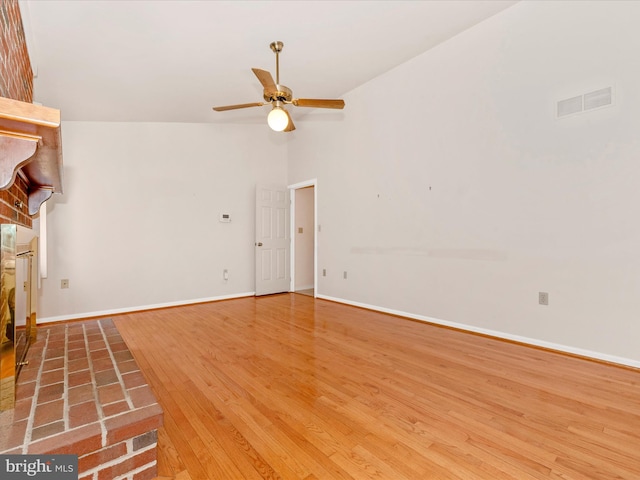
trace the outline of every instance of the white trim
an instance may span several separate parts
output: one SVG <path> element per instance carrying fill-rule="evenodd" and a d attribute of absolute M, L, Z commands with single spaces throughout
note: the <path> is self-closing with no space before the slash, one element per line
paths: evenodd
<path fill-rule="evenodd" d="M 290 189 L 298 189 L 307 187 L 312 186 L 316 186 L 318 180 L 314 178 L 306 181 L 300 182 L 294 184 L 288 185 L 289 190 Z"/>
<path fill-rule="evenodd" d="M 399 316 L 434 324 L 455 328 L 460 330 L 482 334 L 498 338 L 557 351 L 604 361 L 636 368 L 640 368 L 640 361 L 611 355 L 545 341 L 472 326 L 421 315 L 414 314 L 387 308 L 352 301 L 320 294 L 316 293 L 316 297 L 322 299 Z"/>
<path fill-rule="evenodd" d="M 201 303 L 205 303 L 223 300 L 241 298 L 255 296 L 255 292 L 246 292 L 242 293 L 204 298 L 142 306 L 124 308 L 93 312 L 87 312 L 79 314 L 57 316 L 51 317 L 38 317 L 38 324 L 45 323 L 50 323 L 96 317 L 100 317 L 112 315 L 131 313 L 139 311 L 159 309 L 178 306 L 183 306 Z"/>
<path fill-rule="evenodd" d="M 317 290 L 318 276 L 318 253 L 317 249 L 318 245 L 318 227 L 317 206 L 318 204 L 317 177 L 309 180 L 293 184 L 288 186 L 290 193 L 291 204 L 290 205 L 290 236 L 291 240 L 290 257 L 290 292 L 296 291 L 295 284 L 295 196 L 294 190 L 309 187 L 314 187 L 314 249 L 313 256 L 314 271 L 313 286 L 304 288 L 314 288 L 314 298 Z"/>
<path fill-rule="evenodd" d="M 295 292 L 295 248 L 296 244 L 295 237 L 295 218 L 296 213 L 295 200 L 295 189 L 289 187 L 290 207 L 289 217 L 290 221 L 290 259 L 289 263 L 290 267 L 290 281 L 289 292 Z"/>
<path fill-rule="evenodd" d="M 39 269 L 38 288 L 40 288 L 40 279 L 46 279 L 48 276 L 48 262 L 47 258 L 48 252 L 47 220 L 47 203 L 46 201 L 41 204 L 39 216 L 38 231 L 39 244 L 38 247 L 38 257 Z"/>

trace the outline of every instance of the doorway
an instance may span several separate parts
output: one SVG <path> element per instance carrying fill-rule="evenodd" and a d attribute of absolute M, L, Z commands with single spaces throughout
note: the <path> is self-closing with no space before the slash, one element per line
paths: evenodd
<path fill-rule="evenodd" d="M 291 236 L 292 240 L 291 259 L 291 291 L 315 297 L 317 290 L 317 279 L 316 275 L 317 255 L 316 194 L 317 190 L 316 179 L 289 186 L 291 193 Z"/>

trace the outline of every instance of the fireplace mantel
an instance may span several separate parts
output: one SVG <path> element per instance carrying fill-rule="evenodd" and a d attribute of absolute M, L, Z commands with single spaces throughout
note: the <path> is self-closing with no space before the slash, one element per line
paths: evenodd
<path fill-rule="evenodd" d="M 62 193 L 62 151 L 60 125 L 60 110 L 1 97 L 0 98 L 0 190 L 9 189 L 14 182 L 17 175 L 22 176 L 28 184 L 28 209 L 29 215 L 37 214 L 42 203 L 49 199 L 53 193 Z"/>

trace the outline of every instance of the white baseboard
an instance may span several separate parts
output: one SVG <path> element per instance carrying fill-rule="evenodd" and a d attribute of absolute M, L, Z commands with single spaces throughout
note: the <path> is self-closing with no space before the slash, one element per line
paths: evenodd
<path fill-rule="evenodd" d="M 256 292 L 247 292 L 242 293 L 204 298 L 181 301 L 135 307 L 131 307 L 101 311 L 87 312 L 79 314 L 67 315 L 48 317 L 38 317 L 37 324 L 51 323 L 65 321 L 75 320 L 96 317 L 100 317 L 112 315 L 131 313 L 139 311 L 150 310 L 201 303 L 254 296 Z"/>
<path fill-rule="evenodd" d="M 443 320 L 437 318 L 414 314 L 386 308 L 319 294 L 315 294 L 317 298 L 359 307 L 367 309 L 395 315 L 434 324 L 486 335 L 498 338 L 557 351 L 594 359 L 622 365 L 636 368 L 640 368 L 640 361 L 587 350 L 569 346 L 506 333 Z"/>

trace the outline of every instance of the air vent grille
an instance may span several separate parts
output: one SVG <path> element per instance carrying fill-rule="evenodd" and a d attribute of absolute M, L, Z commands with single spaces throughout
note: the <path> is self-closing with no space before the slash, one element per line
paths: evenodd
<path fill-rule="evenodd" d="M 584 110 L 588 110 L 604 106 L 610 105 L 612 102 L 612 91 L 611 87 L 607 87 L 593 92 L 588 93 L 584 95 Z"/>
<path fill-rule="evenodd" d="M 557 107 L 557 116 L 560 117 L 577 113 L 582 112 L 583 108 L 583 102 L 582 104 L 583 96 L 578 96 L 567 99 L 558 102 Z"/>
<path fill-rule="evenodd" d="M 585 111 L 607 106 L 612 104 L 612 87 L 608 87 L 601 89 L 581 95 L 558 101 L 557 104 L 557 116 L 558 118 L 579 113 Z"/>

